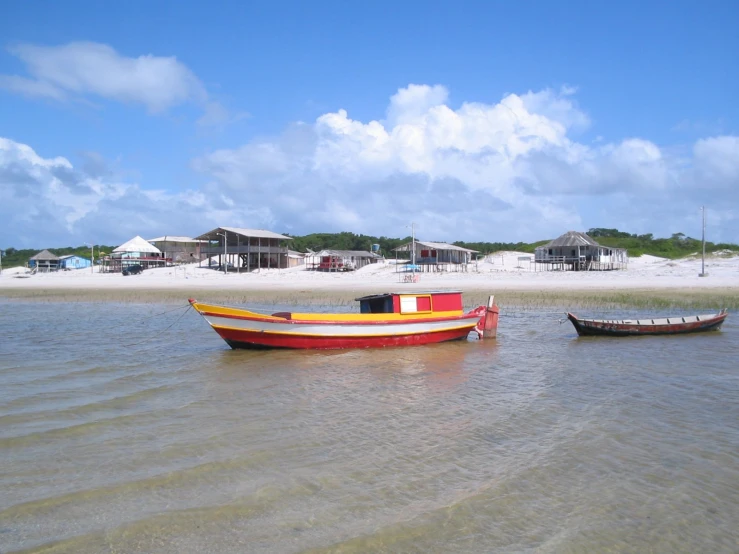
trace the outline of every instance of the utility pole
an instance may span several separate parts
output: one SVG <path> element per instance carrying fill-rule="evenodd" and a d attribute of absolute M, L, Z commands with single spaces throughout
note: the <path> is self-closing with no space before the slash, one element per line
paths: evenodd
<path fill-rule="evenodd" d="M 91 273 L 94 274 L 94 244 L 86 243 L 85 244 L 91 248 Z"/>
<path fill-rule="evenodd" d="M 706 276 L 705 269 L 705 210 L 705 206 L 701 206 L 702 216 L 702 268 L 701 272 L 698 276 L 704 277 Z"/>
<path fill-rule="evenodd" d="M 411 256 L 412 272 L 415 273 L 416 269 L 416 263 L 415 240 L 415 223 L 412 221 L 410 227 L 412 231 L 412 245 Z"/>

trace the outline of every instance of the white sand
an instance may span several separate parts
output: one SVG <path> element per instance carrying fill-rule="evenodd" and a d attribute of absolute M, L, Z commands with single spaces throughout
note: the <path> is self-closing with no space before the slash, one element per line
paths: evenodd
<path fill-rule="evenodd" d="M 307 271 L 302 267 L 280 270 L 260 270 L 249 273 L 224 273 L 194 265 L 146 270 L 142 274 L 133 276 L 92 272 L 89 268 L 28 276 L 27 270 L 20 268 L 5 270 L 0 275 L 0 296 L 4 291 L 15 291 L 88 289 L 133 290 L 139 289 L 162 290 L 196 289 L 229 291 L 269 290 L 282 291 L 301 291 L 362 290 L 378 292 L 407 289 L 412 290 L 445 288 L 486 291 L 497 294 L 502 291 L 573 290 L 631 290 L 714 289 L 739 287 L 739 255 L 730 253 L 706 259 L 705 269 L 709 276 L 701 277 L 701 256 L 693 256 L 679 260 L 669 260 L 651 256 L 631 258 L 626 270 L 598 272 L 534 271 L 532 263 L 519 262 L 518 258 L 533 255 L 519 252 L 498 252 L 469 267 L 467 273 L 420 273 L 418 283 L 404 282 L 404 273 L 397 273 L 394 263 L 373 264 L 354 272 L 334 273 Z"/>

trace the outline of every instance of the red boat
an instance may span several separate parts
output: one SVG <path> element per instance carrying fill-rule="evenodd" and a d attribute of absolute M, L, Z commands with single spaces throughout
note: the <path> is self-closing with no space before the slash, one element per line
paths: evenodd
<path fill-rule="evenodd" d="M 572 322 L 579 336 L 592 336 L 596 335 L 607 336 L 661 335 L 694 333 L 719 330 L 729 312 L 724 309 L 715 314 L 688 316 L 680 316 L 664 318 L 646 318 L 623 320 L 581 319 L 571 313 L 567 313 L 567 317 Z"/>
<path fill-rule="evenodd" d="M 200 303 L 193 299 L 188 300 L 192 306 L 232 348 L 274 348 L 319 349 L 360 348 L 417 345 L 465 339 L 472 330 L 481 338 L 495 337 L 498 323 L 498 310 L 492 295 L 487 305 L 465 313 L 462 304 L 462 293 L 458 291 L 430 291 L 407 293 L 388 293 L 356 298 L 360 303 L 360 313 L 308 313 L 282 312 L 263 314 L 248 310 Z"/>

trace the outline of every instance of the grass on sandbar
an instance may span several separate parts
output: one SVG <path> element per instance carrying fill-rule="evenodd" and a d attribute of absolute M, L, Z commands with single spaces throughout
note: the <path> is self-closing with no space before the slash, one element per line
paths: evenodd
<path fill-rule="evenodd" d="M 187 289 L 0 289 L 0 298 L 46 302 L 91 302 L 184 304 L 190 296 L 207 303 L 222 303 L 236 305 L 261 304 L 333 306 L 353 306 L 355 297 L 382 292 L 374 289 L 349 289 L 239 290 Z M 601 310 L 630 308 L 662 310 L 671 309 L 717 310 L 721 308 L 739 309 L 739 288 L 719 289 L 580 290 L 551 290 L 527 291 L 505 290 L 496 294 L 496 301 L 502 308 L 532 311 L 547 308 L 560 308 L 568 310 L 597 309 Z M 465 307 L 486 304 L 489 291 L 467 289 L 464 296 Z"/>

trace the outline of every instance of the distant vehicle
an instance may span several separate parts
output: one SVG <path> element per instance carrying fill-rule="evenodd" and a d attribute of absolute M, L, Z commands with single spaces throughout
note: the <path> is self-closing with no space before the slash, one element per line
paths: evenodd
<path fill-rule="evenodd" d="M 139 264 L 133 264 L 135 265 L 130 265 L 123 268 L 122 273 L 124 276 L 141 274 L 143 271 L 143 266 Z"/>

